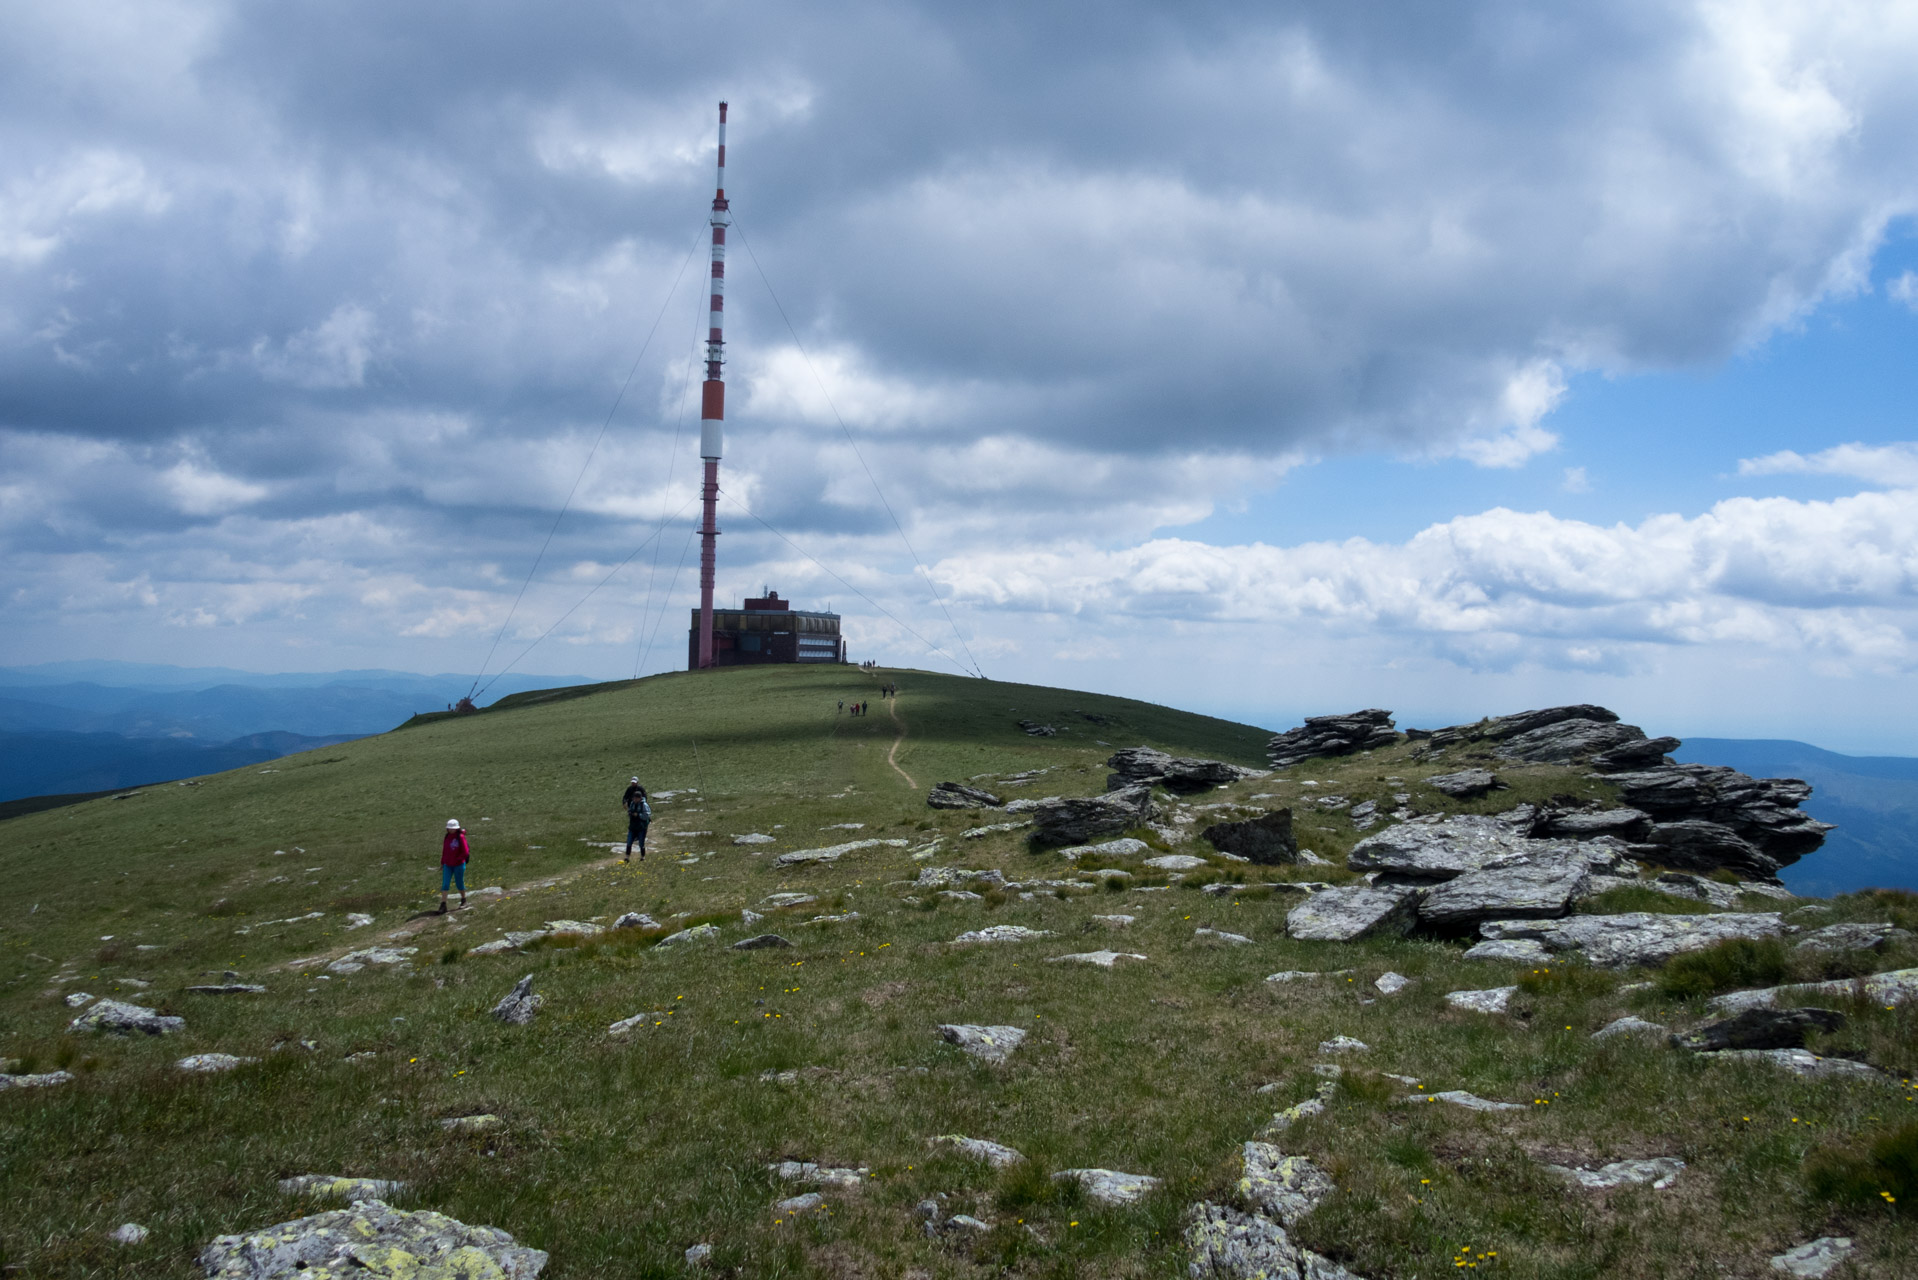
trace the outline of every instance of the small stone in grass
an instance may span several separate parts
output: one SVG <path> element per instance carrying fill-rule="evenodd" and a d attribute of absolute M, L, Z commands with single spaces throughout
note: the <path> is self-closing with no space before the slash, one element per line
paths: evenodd
<path fill-rule="evenodd" d="M 1850 1256 L 1854 1248 L 1853 1239 L 1846 1237 L 1821 1237 L 1772 1257 L 1769 1262 L 1774 1270 L 1804 1280 L 1819 1280 L 1828 1275 Z"/>
<path fill-rule="evenodd" d="M 220 1053 L 207 1053 L 184 1057 L 175 1064 L 179 1070 L 192 1073 L 215 1073 L 229 1071 L 243 1065 L 257 1063 L 260 1059 L 253 1057 L 243 1057 Z"/>
<path fill-rule="evenodd" d="M 1025 1160 L 1025 1156 L 1013 1148 L 988 1140 L 971 1138 L 956 1134 L 938 1135 L 929 1140 L 929 1145 L 949 1147 L 964 1155 L 982 1160 L 995 1169 L 1001 1169 Z"/>
<path fill-rule="evenodd" d="M 1455 1008 L 1489 1014 L 1506 1013 L 1510 1000 L 1518 988 L 1514 985 L 1489 989 L 1456 991 L 1448 993 L 1445 998 L 1448 1004 Z"/>
<path fill-rule="evenodd" d="M 1252 939 L 1240 934 L 1204 927 L 1195 930 L 1195 940 L 1212 943 L 1221 943 L 1233 945 L 1252 945 Z"/>
<path fill-rule="evenodd" d="M 774 1212 L 783 1215 L 788 1215 L 814 1211 L 824 1207 L 824 1198 L 818 1192 L 809 1192 L 799 1196 L 788 1198 L 777 1202 L 774 1207 Z"/>
<path fill-rule="evenodd" d="M 149 1229 L 139 1224 L 129 1222 L 123 1224 L 108 1234 L 108 1239 L 114 1243 L 131 1246 L 143 1243 L 150 1234 Z"/>
<path fill-rule="evenodd" d="M 1057 1172 L 1052 1175 L 1054 1181 L 1075 1180 L 1080 1184 L 1088 1197 L 1096 1203 L 1108 1205 L 1131 1204 L 1143 1198 L 1160 1183 L 1160 1179 L 1150 1176 L 1096 1168 L 1074 1168 Z"/>
<path fill-rule="evenodd" d="M 1393 996 L 1411 984 L 1410 979 L 1393 971 L 1388 971 L 1375 980 L 1374 985 L 1383 995 Z"/>
<path fill-rule="evenodd" d="M 1370 1046 L 1356 1038 L 1340 1035 L 1319 1044 L 1318 1051 L 1322 1054 L 1330 1054 L 1369 1051 Z"/>

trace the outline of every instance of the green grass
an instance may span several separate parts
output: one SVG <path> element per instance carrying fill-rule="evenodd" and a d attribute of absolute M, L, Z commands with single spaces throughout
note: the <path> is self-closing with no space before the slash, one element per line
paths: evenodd
<path fill-rule="evenodd" d="M 1918 1237 L 1898 1215 L 1815 1193 L 1804 1174 L 1809 1151 L 1865 1146 L 1918 1107 L 1903 1089 L 1803 1081 L 1751 1064 L 1699 1062 L 1652 1043 L 1591 1042 L 1588 1034 L 1629 1009 L 1676 1024 L 1696 1016 L 1696 998 L 1622 990 L 1630 974 L 1462 962 L 1458 943 L 1413 938 L 1342 947 L 1284 938 L 1285 893 L 1201 894 L 1202 880 L 1351 879 L 1342 868 L 1261 868 L 1223 861 L 1179 882 L 1148 875 L 1082 892 L 954 903 L 909 892 L 914 848 L 940 838 L 933 862 L 1068 879 L 1069 865 L 1007 833 L 960 839 L 992 815 L 928 811 L 931 783 L 1049 767 L 1021 796 L 1101 791 L 1111 748 L 1138 743 L 1258 765 L 1265 731 L 1112 698 L 903 672 L 771 668 L 641 681 L 413 727 L 309 757 L 0 822 L 0 866 L 13 890 L 0 929 L 0 1055 L 81 1077 L 62 1089 L 0 1094 L 0 1263 L 31 1276 L 197 1276 L 192 1256 L 212 1235 L 264 1226 L 314 1209 L 277 1193 L 277 1178 L 314 1171 L 407 1179 L 409 1204 L 500 1227 L 553 1254 L 551 1277 L 683 1276 L 685 1246 L 711 1241 L 717 1275 L 1160 1277 L 1183 1275 L 1179 1217 L 1194 1199 L 1232 1197 L 1241 1143 L 1316 1087 L 1317 1044 L 1339 1034 L 1366 1041 L 1326 1110 L 1279 1140 L 1330 1169 L 1342 1189 L 1299 1229 L 1306 1242 L 1376 1280 L 1449 1272 L 1462 1244 L 1513 1277 L 1764 1275 L 1764 1256 L 1831 1228 L 1855 1235 L 1878 1274 L 1918 1268 Z M 1461 810 L 1416 782 L 1459 761 L 1414 762 L 1406 745 L 1245 782 L 1189 803 L 1287 804 L 1308 791 Z M 465 954 L 502 931 L 645 910 L 669 928 L 720 921 L 728 940 L 774 930 L 799 944 L 791 951 L 655 946 L 664 929 L 548 941 L 503 957 Z M 1594 1162 L 1642 1154 L 1678 1154 L 1691 1165 L 1672 1193 L 1570 1194 L 1536 1168 L 1540 1158 Z M 787 1157 L 866 1166 L 877 1176 L 812 1220 L 775 1220 L 769 1163 Z M 187 1017 L 187 1031 L 160 1041 L 68 1036 L 71 990 L 117 995 Z M 412 919 L 437 900 L 437 831 L 451 815 L 475 832 L 474 881 L 514 890 L 447 918 Z M 645 865 L 601 865 L 622 826 L 617 794 L 635 771 L 656 790 L 701 789 L 661 803 Z M 1918 1064 L 1907 1014 L 1850 1007 L 1854 1022 L 1832 1044 L 1888 1065 Z M 1100 1209 L 1050 1172 L 1080 1165 L 1154 1174 L 1162 1191 L 1126 1209 Z M 1017 1024 L 1031 1036 L 1003 1068 L 972 1063 L 933 1033 L 949 1020 Z M 413 928 L 414 967 L 335 976 L 288 962 L 386 942 Z M 1384 1072 L 1527 1105 L 1496 1116 L 1397 1101 L 1412 1090 Z M 913 1206 L 936 1195 L 995 1226 L 977 1239 L 928 1240 Z M 1302 842 L 1330 858 L 1360 837 L 1346 812 L 1294 806 Z M 1031 1160 L 1003 1173 L 926 1145 L 951 1131 L 1008 1142 Z M 775 855 L 857 836 L 910 841 L 849 854 L 837 865 L 777 870 Z M 860 721 L 832 713 L 884 677 L 902 684 L 899 776 L 886 762 L 900 729 L 879 703 Z M 527 972 L 547 1002 L 531 1028 L 502 1027 L 486 1010 Z M 1445 991 L 1517 982 L 1523 988 L 1502 1020 L 1450 1009 Z M 1603 792 L 1573 770 L 1509 770 L 1525 796 Z M 991 921 L 1052 931 L 1040 942 L 953 948 L 950 938 Z M 193 997 L 183 988 L 230 967 L 270 987 L 264 997 Z M 182 1077 L 174 1060 L 212 1050 L 263 1060 L 222 1077 Z M 1046 959 L 1104 946 L 1148 955 L 1110 972 Z M 792 889 L 819 900 L 743 927 L 737 911 Z M 1853 895 L 1820 919 L 1881 919 L 1894 903 Z M 437 1121 L 483 1110 L 504 1119 L 492 1133 L 450 1135 Z M 108 1245 L 102 1233 L 130 1219 L 154 1230 L 138 1248 Z M 1262 979 L 1294 967 L 1352 974 L 1283 986 Z M 1251 936 L 1252 947 L 1198 944 L 1200 925 Z M 1392 999 L 1370 986 L 1388 968 L 1415 980 Z M 1059 724 L 1058 738 L 1027 738 L 1017 719 Z M 640 1012 L 654 1015 L 623 1039 L 605 1028 Z M 1137 918 L 1117 932 L 1090 919 L 1117 911 Z M 347 932 L 344 911 L 372 913 L 374 925 Z M 729 837 L 756 830 L 775 843 L 735 847 Z"/>

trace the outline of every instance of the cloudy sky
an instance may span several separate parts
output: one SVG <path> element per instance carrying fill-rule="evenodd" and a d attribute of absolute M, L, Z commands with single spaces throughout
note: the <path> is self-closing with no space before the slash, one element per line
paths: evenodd
<path fill-rule="evenodd" d="M 1415 725 L 1570 699 L 1603 701 L 1658 732 L 1804 738 L 1836 749 L 1918 754 L 1918 424 L 1918 9 L 1909 3 L 1283 4 L 1064 5 L 449 4 L 17 1 L 0 33 L 0 664 L 89 657 L 279 669 L 535 670 L 613 677 L 683 665 L 686 609 L 696 598 L 696 340 L 716 101 L 731 101 L 730 386 L 720 596 L 763 587 L 845 613 L 856 657 L 1127 693 L 1282 727 L 1302 714 L 1384 704 Z"/>

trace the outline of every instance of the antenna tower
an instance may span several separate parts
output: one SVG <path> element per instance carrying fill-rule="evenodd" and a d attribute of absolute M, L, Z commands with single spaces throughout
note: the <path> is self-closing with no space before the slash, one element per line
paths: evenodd
<path fill-rule="evenodd" d="M 714 650 L 713 609 L 716 561 L 718 470 L 723 447 L 724 389 L 722 367 L 724 362 L 723 317 L 726 226 L 730 224 L 729 207 L 724 188 L 725 179 L 727 103 L 719 103 L 719 113 L 716 192 L 709 219 L 712 229 L 710 311 L 705 380 L 702 386 L 701 449 L 704 471 L 702 494 L 703 516 L 701 527 L 701 599 L 698 637 L 697 666 L 701 669 L 712 667 Z"/>

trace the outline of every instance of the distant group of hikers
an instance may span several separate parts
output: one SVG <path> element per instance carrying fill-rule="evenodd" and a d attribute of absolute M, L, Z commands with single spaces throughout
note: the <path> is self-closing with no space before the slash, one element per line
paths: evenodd
<path fill-rule="evenodd" d="M 468 833 L 457 818 L 447 820 L 442 843 L 442 879 L 439 914 L 448 912 L 448 890 L 457 887 L 460 907 L 466 906 L 465 871 L 471 860 L 471 845 Z M 637 776 L 633 776 L 622 797 L 628 820 L 626 846 L 622 861 L 630 862 L 636 844 L 642 861 L 646 855 L 646 842 L 652 814 L 646 790 Z M 859 717 L 868 714 L 869 702 L 862 700 L 849 703 L 839 700 L 838 711 Z M 879 686 L 882 698 L 898 696 L 898 686 L 890 681 Z M 869 667 L 875 664 L 865 663 L 861 667 Z"/>
<path fill-rule="evenodd" d="M 457 818 L 447 820 L 442 842 L 442 881 L 438 913 L 448 913 L 448 889 L 457 888 L 460 907 L 466 907 L 465 871 L 471 860 L 471 844 L 468 833 Z M 633 776 L 621 799 L 628 818 L 627 841 L 623 861 L 630 862 L 635 843 L 643 862 L 646 852 L 646 841 L 652 815 L 647 793 L 638 777 Z"/>

